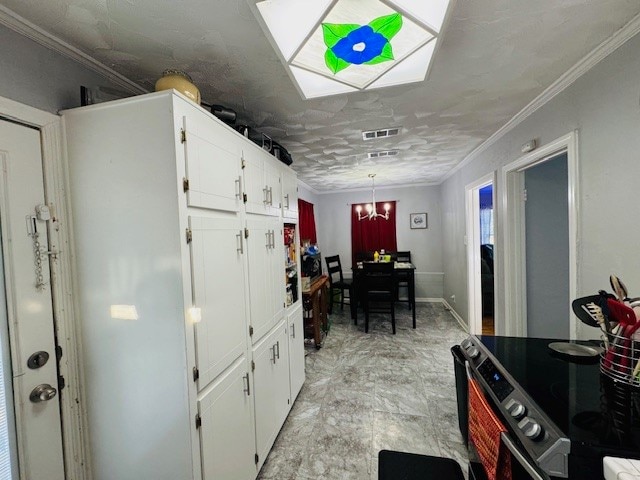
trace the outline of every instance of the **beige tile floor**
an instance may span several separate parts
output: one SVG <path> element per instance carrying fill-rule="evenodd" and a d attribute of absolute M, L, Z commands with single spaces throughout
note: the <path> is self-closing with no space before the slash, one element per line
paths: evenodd
<path fill-rule="evenodd" d="M 466 334 L 448 311 L 439 303 L 418 304 L 416 330 L 411 329 L 411 315 L 404 305 L 398 306 L 397 335 L 392 335 L 388 315 L 372 315 L 369 334 L 364 333 L 363 318 L 356 327 L 349 318 L 347 309 L 342 313 L 338 307 L 331 317 L 331 329 L 321 349 L 307 347 L 306 368 L 306 381 L 292 409 L 258 478 L 262 480 L 275 479 L 377 480 L 377 455 L 380 449 L 387 449 L 454 458 L 466 469 L 466 451 L 458 429 L 453 362 L 449 348 L 465 338 Z"/>

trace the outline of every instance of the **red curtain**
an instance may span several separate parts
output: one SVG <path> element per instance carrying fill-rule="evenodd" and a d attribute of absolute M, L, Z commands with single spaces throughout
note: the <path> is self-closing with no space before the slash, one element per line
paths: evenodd
<path fill-rule="evenodd" d="M 301 242 L 309 238 L 311 244 L 317 244 L 317 239 L 314 212 L 314 204 L 298 199 L 299 220 L 300 234 L 300 238 Z"/>
<path fill-rule="evenodd" d="M 356 208 L 359 205 L 362 207 L 362 214 L 366 213 L 365 204 L 353 204 L 351 210 L 351 227 L 352 249 L 352 264 L 355 265 L 356 253 L 361 252 L 386 250 L 392 252 L 397 251 L 396 225 L 396 201 L 383 202 L 385 201 L 377 202 L 378 213 L 384 213 L 382 208 L 385 203 L 390 204 L 389 216 L 388 220 L 381 218 L 358 220 L 358 214 Z"/>

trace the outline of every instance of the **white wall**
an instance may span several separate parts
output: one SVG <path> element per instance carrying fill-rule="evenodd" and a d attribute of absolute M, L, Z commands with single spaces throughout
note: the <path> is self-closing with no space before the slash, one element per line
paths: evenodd
<path fill-rule="evenodd" d="M 122 87 L 115 87 L 105 78 L 62 55 L 56 53 L 5 27 L 0 25 L 0 92 L 0 96 L 43 110 L 55 113 L 62 109 L 80 106 L 80 86 L 108 86 L 122 90 Z"/>
<path fill-rule="evenodd" d="M 411 250 L 412 260 L 416 268 L 416 298 L 441 298 L 443 290 L 442 239 L 442 226 L 439 185 L 401 188 L 376 188 L 376 197 L 380 199 L 380 203 L 397 200 L 397 237 L 398 251 Z M 344 273 L 350 275 L 351 255 L 351 204 L 371 202 L 371 190 L 363 191 L 316 195 L 315 210 L 319 247 L 324 256 L 339 254 L 343 265 Z M 428 229 L 409 229 L 409 214 L 428 212 Z"/>
<path fill-rule="evenodd" d="M 543 146 L 577 128 L 579 134 L 579 189 L 577 290 L 579 295 L 593 294 L 603 287 L 609 289 L 608 276 L 613 273 L 619 275 L 630 289 L 630 296 L 640 296 L 640 276 L 638 244 L 640 224 L 633 219 L 637 211 L 640 173 L 640 36 L 637 35 L 485 151 L 477 158 L 450 177 L 442 186 L 444 250 L 445 298 L 455 294 L 457 298 L 456 310 L 463 318 L 467 319 L 467 278 L 463 239 L 465 232 L 464 185 L 521 157 L 520 146 L 535 137 Z M 496 327 L 498 332 L 504 331 L 504 300 L 501 286 L 504 282 L 502 245 L 498 242 L 496 254 L 500 267 L 497 273 Z M 580 323 L 579 335 L 584 338 L 597 336 L 598 332 Z M 495 198 L 501 198 L 504 186 L 498 179 Z M 502 222 L 499 218 L 497 234 L 503 235 Z"/>

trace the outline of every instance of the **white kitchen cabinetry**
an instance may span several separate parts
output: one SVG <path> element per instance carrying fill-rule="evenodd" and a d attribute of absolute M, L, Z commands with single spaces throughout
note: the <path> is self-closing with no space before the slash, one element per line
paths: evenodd
<path fill-rule="evenodd" d="M 250 304 L 251 336 L 253 344 L 259 340 L 283 318 L 285 302 L 284 267 L 284 251 L 282 239 L 282 224 L 279 219 L 251 215 L 246 219 L 247 233 L 247 247 L 249 263 L 249 288 L 251 300 Z"/>
<path fill-rule="evenodd" d="M 240 156 L 241 156 L 241 147 L 234 133 L 224 126 L 210 122 L 206 119 L 199 118 L 198 120 L 185 117 L 182 131 L 190 137 L 185 143 L 186 176 L 183 182 L 183 189 L 186 190 L 188 206 L 238 212 L 242 206 L 242 176 Z"/>
<path fill-rule="evenodd" d="M 290 363 L 289 367 L 290 381 L 291 401 L 293 402 L 300 391 L 305 379 L 305 359 L 304 342 L 303 338 L 304 334 L 302 303 L 294 307 L 287 317 L 289 344 L 289 359 Z"/>
<path fill-rule="evenodd" d="M 279 216 L 281 211 L 281 200 L 280 167 L 274 157 L 248 140 L 242 153 L 244 167 L 243 174 L 245 183 L 246 205 L 246 213 L 275 216 Z"/>
<path fill-rule="evenodd" d="M 301 349 L 303 339 L 292 345 L 284 308 L 284 259 L 279 182 L 270 177 L 279 170 L 255 145 L 176 92 L 165 91 L 63 112 L 63 121 L 68 155 L 69 183 L 73 217 L 86 399 L 94 479 L 99 480 L 253 480 L 292 404 L 291 369 L 299 368 L 288 352 Z M 252 181 L 242 158 L 251 151 L 263 171 L 256 173 L 278 206 L 262 203 L 262 215 L 254 215 L 244 199 Z M 261 341 L 249 331 L 260 329 Z M 275 361 L 268 355 L 273 344 Z"/>
<path fill-rule="evenodd" d="M 214 383 L 210 390 L 204 393 L 197 405 L 202 423 L 200 431 L 203 466 L 203 478 L 218 480 L 242 480 L 254 478 L 257 471 L 255 460 L 255 431 L 253 417 L 253 405 L 251 401 L 252 388 L 250 370 L 245 357 L 232 366 L 231 370 Z"/>
<path fill-rule="evenodd" d="M 246 309 L 238 307 L 246 304 L 249 297 L 245 292 L 244 269 L 245 242 L 241 219 L 236 216 L 228 218 L 189 217 L 192 280 L 193 302 L 198 310 L 189 314 L 198 318 L 195 324 L 197 378 L 199 390 L 206 386 L 236 359 L 246 352 Z"/>
<path fill-rule="evenodd" d="M 275 329 L 254 347 L 253 354 L 255 368 L 254 373 L 255 397 L 256 441 L 259 459 L 258 467 L 261 467 L 289 411 L 291 404 L 291 400 L 289 388 L 289 358 L 287 332 L 287 323 L 283 320 Z"/>
<path fill-rule="evenodd" d="M 281 175 L 282 195 L 282 211 L 283 217 L 296 219 L 298 216 L 298 199 L 297 176 L 289 169 L 284 169 L 283 167 Z"/>

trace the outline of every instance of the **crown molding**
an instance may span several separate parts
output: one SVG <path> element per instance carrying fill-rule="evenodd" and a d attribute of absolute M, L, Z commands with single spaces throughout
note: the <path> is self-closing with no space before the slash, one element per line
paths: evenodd
<path fill-rule="evenodd" d="M 148 93 L 148 90 L 144 88 L 85 53 L 54 35 L 44 30 L 0 4 L 0 24 L 1 24 L 18 33 L 55 52 L 67 57 L 104 77 L 112 83 L 134 94 Z"/>
<path fill-rule="evenodd" d="M 551 100 L 570 86 L 578 79 L 634 36 L 640 32 L 640 14 L 638 14 L 619 30 L 580 60 L 519 112 L 497 131 L 472 151 L 457 165 L 450 170 L 441 180 L 440 185 L 458 171 L 478 157 L 484 151 Z"/>
<path fill-rule="evenodd" d="M 439 186 L 441 183 L 431 182 L 426 182 L 422 183 L 407 184 L 387 185 L 376 185 L 375 187 L 376 191 L 381 190 L 398 189 L 402 189 L 418 187 L 435 186 Z M 312 190 L 318 195 L 325 195 L 338 194 L 360 192 L 371 192 L 372 188 L 371 186 L 367 187 L 361 187 L 349 189 L 345 189 L 325 191 L 318 191 L 314 189 Z"/>

